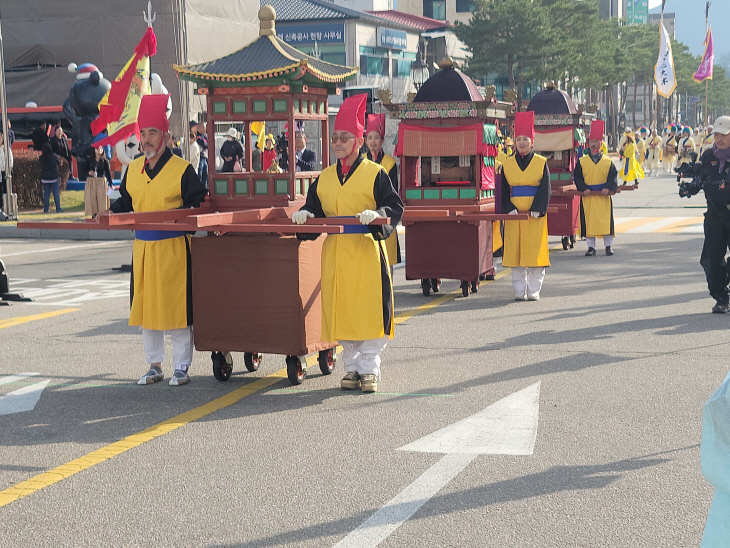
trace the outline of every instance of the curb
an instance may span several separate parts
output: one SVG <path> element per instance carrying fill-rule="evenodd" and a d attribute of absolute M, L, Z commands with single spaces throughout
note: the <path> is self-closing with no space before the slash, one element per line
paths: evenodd
<path fill-rule="evenodd" d="M 7 239 L 43 239 L 66 240 L 133 240 L 134 236 L 132 230 L 84 230 L 68 229 L 70 230 L 56 229 L 20 229 L 14 224 L 4 225 L 0 223 L 0 241 Z"/>

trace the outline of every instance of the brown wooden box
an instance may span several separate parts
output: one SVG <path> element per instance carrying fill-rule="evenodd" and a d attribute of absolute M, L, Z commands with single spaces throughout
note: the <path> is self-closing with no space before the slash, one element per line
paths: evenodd
<path fill-rule="evenodd" d="M 466 222 L 443 221 L 443 222 L 429 221 L 409 223 L 405 231 L 406 264 L 406 279 L 446 278 L 464 281 L 478 281 L 480 274 L 494 274 L 492 248 L 492 221 Z"/>
<path fill-rule="evenodd" d="M 324 236 L 312 241 L 299 241 L 296 237 L 271 234 L 243 234 L 192 238 L 192 263 L 194 332 L 196 350 L 205 351 L 223 351 L 256 352 L 299 356 L 333 347 L 337 343 L 321 342 L 321 254 Z"/>

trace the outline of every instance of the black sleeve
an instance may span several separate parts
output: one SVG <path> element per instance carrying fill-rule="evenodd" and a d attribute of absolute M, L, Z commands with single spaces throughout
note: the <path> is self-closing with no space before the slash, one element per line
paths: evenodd
<path fill-rule="evenodd" d="M 114 213 L 120 213 L 131 212 L 133 211 L 132 200 L 126 188 L 127 173 L 126 170 L 122 179 L 120 187 L 120 197 L 111 204 L 110 211 Z"/>
<path fill-rule="evenodd" d="M 313 214 L 317 218 L 322 218 L 326 217 L 317 193 L 318 177 L 309 187 L 305 204 L 300 210 L 308 211 Z M 300 240 L 315 240 L 322 234 L 318 233 L 297 233 L 297 238 Z"/>
<path fill-rule="evenodd" d="M 397 163 L 396 165 L 395 163 L 388 174 L 391 181 L 392 185 L 396 192 L 400 191 L 399 190 L 399 186 L 398 173 Z"/>
<path fill-rule="evenodd" d="M 582 172 L 582 167 L 581 162 L 577 162 L 573 174 L 573 180 L 576 187 L 578 191 L 582 192 L 589 189 L 588 185 L 585 183 L 584 176 Z M 609 175 L 610 177 L 610 170 Z"/>
<path fill-rule="evenodd" d="M 373 192 L 376 203 L 376 212 L 382 216 L 391 218 L 391 224 L 383 225 L 369 225 L 370 232 L 375 240 L 384 240 L 393 232 L 400 221 L 403 213 L 404 207 L 402 200 L 395 190 L 391 181 L 384 169 L 381 169 L 375 179 Z"/>
<path fill-rule="evenodd" d="M 611 191 L 616 192 L 618 184 L 617 180 L 618 176 L 617 170 L 615 166 L 612 161 L 609 171 L 606 182 L 604 187 Z"/>
<path fill-rule="evenodd" d="M 305 149 L 301 159 L 297 160 L 296 164 L 300 169 L 302 171 L 314 171 L 317 160 L 317 155 L 315 152 L 308 149 Z"/>
<path fill-rule="evenodd" d="M 509 212 L 517 209 L 511 201 L 511 192 L 509 183 L 508 183 L 504 169 L 503 168 L 501 175 L 502 184 L 501 189 L 502 189 L 501 196 L 501 214 L 508 214 Z"/>
<path fill-rule="evenodd" d="M 548 166 L 546 162 L 544 169 L 543 176 L 540 183 L 535 197 L 530 208 L 530 211 L 540 212 L 541 216 L 546 215 L 546 210 L 550 200 L 551 192 L 550 175 Z"/>
<path fill-rule="evenodd" d="M 107 180 L 109 186 L 113 185 L 112 184 L 112 176 L 110 168 L 110 164 L 108 160 L 104 162 L 104 174 Z"/>
<path fill-rule="evenodd" d="M 207 194 L 208 190 L 201 182 L 195 170 L 192 165 L 188 165 L 181 178 L 181 194 L 183 201 L 182 208 L 199 207 Z"/>

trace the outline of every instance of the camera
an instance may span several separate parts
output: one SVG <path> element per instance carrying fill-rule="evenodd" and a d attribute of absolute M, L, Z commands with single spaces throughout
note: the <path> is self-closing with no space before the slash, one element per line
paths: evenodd
<path fill-rule="evenodd" d="M 690 156 L 691 160 L 689 163 L 685 163 L 674 169 L 675 173 L 677 173 L 677 183 L 683 178 L 689 178 L 694 179 L 700 176 L 701 172 L 701 164 L 696 164 L 697 157 L 697 153 L 691 151 Z"/>

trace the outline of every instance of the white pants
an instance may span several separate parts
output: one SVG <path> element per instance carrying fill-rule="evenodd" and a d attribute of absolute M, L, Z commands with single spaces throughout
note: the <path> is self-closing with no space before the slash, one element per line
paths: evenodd
<path fill-rule="evenodd" d="M 150 364 L 163 362 L 165 358 L 165 349 L 164 338 L 166 334 L 170 336 L 173 349 L 173 363 L 175 369 L 186 369 L 191 365 L 193 349 L 193 331 L 192 326 L 189 327 L 165 331 L 157 330 L 142 329 L 143 335 L 143 341 L 147 362 Z"/>
<path fill-rule="evenodd" d="M 545 274 L 545 267 L 512 267 L 512 281 L 516 296 L 524 295 L 526 290 L 528 295 L 539 295 L 543 282 Z"/>
<path fill-rule="evenodd" d="M 613 246 L 614 239 L 614 235 L 605 235 L 602 237 L 605 247 Z M 587 246 L 596 249 L 596 237 L 586 237 Z"/>
<path fill-rule="evenodd" d="M 361 375 L 369 374 L 373 374 L 380 378 L 380 355 L 387 345 L 389 339 L 387 336 L 383 338 L 358 341 L 339 340 L 343 348 L 341 358 L 345 372 L 356 372 Z"/>

